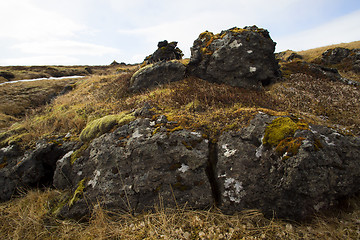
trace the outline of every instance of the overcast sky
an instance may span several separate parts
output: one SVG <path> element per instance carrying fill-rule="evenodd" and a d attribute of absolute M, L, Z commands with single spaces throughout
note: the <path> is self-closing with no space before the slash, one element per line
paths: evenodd
<path fill-rule="evenodd" d="M 119 62 L 134 63 L 140 62 L 157 48 L 157 42 L 162 40 L 177 41 L 180 49 L 185 53 L 185 57 L 190 57 L 190 47 L 199 34 L 206 30 L 217 33 L 235 26 L 240 27 L 255 25 L 268 29 L 272 38 L 277 44 L 276 52 L 288 49 L 297 50 L 303 50 L 326 45 L 360 40 L 360 0 L 192 0 L 38 0 L 0 0 L 0 65 L 108 65 L 114 60 Z"/>

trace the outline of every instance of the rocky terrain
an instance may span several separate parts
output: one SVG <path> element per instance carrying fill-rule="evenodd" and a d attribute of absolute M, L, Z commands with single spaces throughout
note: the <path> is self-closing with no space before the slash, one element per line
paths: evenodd
<path fill-rule="evenodd" d="M 21 188 L 55 188 L 63 192 L 52 200 L 50 214 L 63 219 L 91 219 L 92 213 L 100 206 L 109 211 L 130 213 L 135 215 L 154 210 L 158 206 L 174 208 L 184 206 L 194 209 L 208 209 L 215 207 L 225 214 L 234 214 L 249 209 L 258 209 L 266 216 L 299 221 L 308 220 L 325 211 L 337 209 L 341 202 L 357 195 L 360 190 L 360 120 L 360 93 L 359 70 L 360 52 L 358 48 L 331 48 L 309 62 L 307 55 L 293 52 L 274 53 L 276 43 L 271 38 L 267 30 L 254 26 L 242 28 L 232 28 L 217 34 L 203 32 L 194 42 L 189 60 L 182 60 L 182 51 L 176 47 L 176 42 L 160 41 L 157 50 L 139 66 L 103 75 L 92 73 L 92 76 L 74 83 L 69 92 L 59 95 L 47 106 L 38 106 L 36 112 L 27 114 L 25 119 L 0 133 L 0 200 L 4 202 L 18 194 Z"/>

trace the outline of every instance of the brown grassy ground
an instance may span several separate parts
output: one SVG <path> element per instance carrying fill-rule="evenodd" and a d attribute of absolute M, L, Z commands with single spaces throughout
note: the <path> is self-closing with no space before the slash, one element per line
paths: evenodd
<path fill-rule="evenodd" d="M 65 79 L 63 80 L 46 80 L 31 82 L 23 82 L 0 85 L 0 129 L 8 127 L 13 123 L 23 118 L 28 111 L 46 103 L 50 96 L 61 91 L 66 85 L 72 85 L 77 81 L 74 79 Z"/>
<path fill-rule="evenodd" d="M 28 79 L 40 78 L 51 77 L 74 76 L 82 76 L 94 74 L 98 75 L 109 74 L 114 74 L 119 72 L 128 71 L 133 68 L 137 68 L 137 65 L 105 65 L 103 66 L 0 66 L 0 83 L 3 82 L 15 80 Z M 9 73 L 13 75 L 13 78 L 8 79 L 1 77 L 2 73 Z"/>
<path fill-rule="evenodd" d="M 82 223 L 70 220 L 62 220 L 52 217 L 50 209 L 52 200 L 62 193 L 55 190 L 48 190 L 44 192 L 32 191 L 22 197 L 0 205 L 0 239 L 7 239 L 129 239 L 328 239 L 360 239 L 360 212 L 359 199 L 353 199 L 347 202 L 346 208 L 342 211 L 322 216 L 317 216 L 311 222 L 300 223 L 264 218 L 262 214 L 255 210 L 247 210 L 231 216 L 223 214 L 215 209 L 207 211 L 184 209 L 165 209 L 158 205 L 155 212 L 134 216 L 125 213 L 121 214 L 109 212 L 99 207 L 95 209 L 90 220 Z"/>

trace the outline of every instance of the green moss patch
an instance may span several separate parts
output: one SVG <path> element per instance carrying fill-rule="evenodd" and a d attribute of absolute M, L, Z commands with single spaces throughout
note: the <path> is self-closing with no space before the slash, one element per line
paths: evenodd
<path fill-rule="evenodd" d="M 84 189 L 85 189 L 84 183 L 86 179 L 87 178 L 82 179 L 78 184 L 78 186 L 68 204 L 70 208 L 74 203 L 75 203 L 82 197 Z"/>
<path fill-rule="evenodd" d="M 88 142 L 93 139 L 109 131 L 114 127 L 118 125 L 123 125 L 135 119 L 135 117 L 131 114 L 125 112 L 115 115 L 109 115 L 96 120 L 92 121 L 89 123 L 87 125 L 83 130 L 80 135 L 80 139 L 84 142 Z"/>
<path fill-rule="evenodd" d="M 278 146 L 281 141 L 289 137 L 292 138 L 297 129 L 298 130 L 304 129 L 308 129 L 308 124 L 300 121 L 296 122 L 289 117 L 279 117 L 281 118 L 276 118 L 272 123 L 267 126 L 265 130 L 265 134 L 263 140 L 263 144 L 271 147 Z"/>

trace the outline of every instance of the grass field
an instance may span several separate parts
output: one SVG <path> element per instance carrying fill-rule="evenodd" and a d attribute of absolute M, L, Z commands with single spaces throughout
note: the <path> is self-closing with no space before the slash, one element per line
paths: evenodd
<path fill-rule="evenodd" d="M 62 136 L 70 132 L 75 140 L 89 121 L 108 115 L 141 108 L 146 103 L 152 105 L 155 116 L 166 115 L 168 119 L 178 122 L 178 128 L 191 129 L 203 132 L 206 137 L 215 141 L 222 131 L 237 130 L 247 125 L 251 118 L 260 111 L 275 115 L 291 114 L 303 118 L 312 123 L 330 126 L 345 134 L 360 135 L 360 87 L 352 86 L 311 75 L 304 70 L 300 72 L 289 70 L 285 78 L 261 91 L 248 90 L 210 83 L 198 78 L 192 77 L 151 90 L 135 93 L 129 92 L 128 87 L 131 76 L 140 66 L 118 66 L 78 80 L 63 80 L 0 85 L 0 146 L 4 146 L 12 142 L 16 142 L 26 148 L 31 148 L 38 139 L 45 137 Z M 185 208 L 175 209 L 165 209 L 161 206 L 157 206 L 156 211 L 135 216 L 125 213 L 113 213 L 97 207 L 90 220 L 86 222 L 56 219 L 51 213 L 51 203 L 62 194 L 59 190 L 49 189 L 43 191 L 35 190 L 0 205 L 0 239 L 360 239 L 360 199 L 356 197 L 345 200 L 341 207 L 314 217 L 310 222 L 294 222 L 277 219 L 267 219 L 257 210 L 247 210 L 231 216 L 225 215 L 215 209 L 203 211 Z M 73 87 L 72 91 L 49 102 L 44 101 L 54 92 L 58 92 L 69 83 Z M 320 56 L 323 50 L 317 49 L 302 54 L 310 59 Z M 358 41 L 350 46 L 356 48 Z"/>

